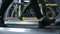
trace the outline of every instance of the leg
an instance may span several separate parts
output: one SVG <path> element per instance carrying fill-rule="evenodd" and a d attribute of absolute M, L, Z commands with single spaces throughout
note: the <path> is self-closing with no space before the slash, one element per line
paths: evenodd
<path fill-rule="evenodd" d="M 4 14 L 6 10 L 13 0 L 2 0 L 2 3 L 0 11 L 0 26 L 2 24 L 3 27 L 4 25 Z"/>
<path fill-rule="evenodd" d="M 38 0 L 32 0 L 31 3 L 31 7 L 34 11 L 36 15 L 37 18 L 39 19 L 43 17 L 43 20 L 41 21 L 39 21 L 39 28 L 43 28 L 44 26 L 49 25 L 51 20 L 48 20 L 50 19 L 46 17 L 45 19 L 41 13 L 38 2 L 36 1 Z M 41 1 L 43 6 L 43 10 L 45 17 L 46 15 L 45 6 L 42 0 Z"/>
<path fill-rule="evenodd" d="M 32 0 L 30 6 L 31 4 L 31 7 L 35 13 L 37 18 L 40 19 L 43 15 L 41 13 L 38 2 L 36 1 L 38 0 Z"/>
<path fill-rule="evenodd" d="M 31 3 L 31 7 L 34 11 L 36 15 L 37 18 L 39 19 L 43 17 L 43 15 L 41 13 L 37 0 L 36 1 L 32 1 Z M 39 28 L 45 27 L 44 26 L 45 24 L 44 23 L 39 21 Z"/>

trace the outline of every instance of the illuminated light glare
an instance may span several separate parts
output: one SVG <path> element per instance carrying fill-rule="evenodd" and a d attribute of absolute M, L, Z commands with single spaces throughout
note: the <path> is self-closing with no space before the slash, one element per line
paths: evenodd
<path fill-rule="evenodd" d="M 15 32 L 28 32 L 32 29 L 28 29 L 20 28 L 0 28 L 0 31 L 4 31 Z"/>
<path fill-rule="evenodd" d="M 2 27 L 0 27 L 0 30 L 4 30 L 4 28 Z"/>

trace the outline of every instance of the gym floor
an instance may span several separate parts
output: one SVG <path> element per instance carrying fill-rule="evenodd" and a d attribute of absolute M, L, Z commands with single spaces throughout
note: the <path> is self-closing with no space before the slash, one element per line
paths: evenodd
<path fill-rule="evenodd" d="M 60 30 L 56 29 L 44 29 L 32 28 L 12 28 L 0 27 L 0 34 L 60 34 Z"/>
<path fill-rule="evenodd" d="M 0 34 L 60 34 L 60 29 L 56 29 L 52 28 L 54 29 L 44 28 L 38 28 L 38 23 L 35 23 L 35 25 L 30 23 L 26 24 L 21 24 L 23 23 L 19 24 L 20 25 L 16 24 L 15 25 L 13 24 L 7 24 L 8 27 L 0 27 Z"/>

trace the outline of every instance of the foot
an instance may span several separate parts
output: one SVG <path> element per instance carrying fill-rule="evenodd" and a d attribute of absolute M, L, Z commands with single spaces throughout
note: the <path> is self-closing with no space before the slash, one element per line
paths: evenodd
<path fill-rule="evenodd" d="M 39 21 L 39 28 L 44 28 L 46 26 L 50 25 L 52 22 L 52 20 L 48 18 L 41 18 L 41 21 Z"/>
<path fill-rule="evenodd" d="M 59 26 L 60 26 L 60 22 L 58 22 L 54 25 Z"/>
<path fill-rule="evenodd" d="M 45 26 L 45 24 L 44 23 L 39 21 L 39 28 L 44 28 Z"/>
<path fill-rule="evenodd" d="M 0 23 L 0 27 L 7 27 L 7 25 Z"/>
<path fill-rule="evenodd" d="M 4 24 L 4 20 L 0 19 L 0 27 L 6 27 L 8 26 Z"/>

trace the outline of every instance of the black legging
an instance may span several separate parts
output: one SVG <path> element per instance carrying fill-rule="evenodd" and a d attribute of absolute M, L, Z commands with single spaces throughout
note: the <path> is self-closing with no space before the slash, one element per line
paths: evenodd
<path fill-rule="evenodd" d="M 31 0 L 30 6 L 33 10 L 34 11 L 36 16 L 38 19 L 42 17 L 42 16 L 39 5 L 38 0 Z"/>
<path fill-rule="evenodd" d="M 8 7 L 11 3 L 13 0 L 2 0 L 2 3 L 0 11 L 0 21 L 1 21 L 3 22 L 0 22 L 1 23 L 5 23 L 4 22 L 3 18 L 4 20 L 4 14 Z"/>

